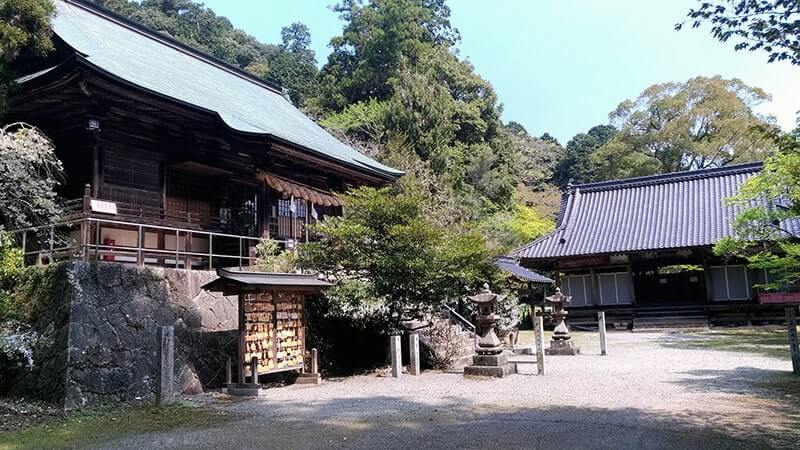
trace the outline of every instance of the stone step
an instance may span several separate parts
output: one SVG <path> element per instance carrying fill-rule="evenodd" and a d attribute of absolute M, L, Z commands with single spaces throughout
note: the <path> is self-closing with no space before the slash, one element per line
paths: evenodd
<path fill-rule="evenodd" d="M 516 355 L 535 355 L 536 352 L 534 347 L 532 346 L 515 346 L 513 353 Z"/>

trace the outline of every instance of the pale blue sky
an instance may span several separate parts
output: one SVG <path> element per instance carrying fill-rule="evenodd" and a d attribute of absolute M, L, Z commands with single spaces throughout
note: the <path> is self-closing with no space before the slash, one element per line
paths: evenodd
<path fill-rule="evenodd" d="M 707 29 L 674 31 L 673 25 L 684 18 L 687 11 L 698 3 L 694 0 L 493 0 L 450 0 L 452 24 L 461 32 L 460 55 L 472 62 L 478 74 L 493 84 L 504 107 L 503 119 L 521 122 L 532 134 L 550 133 L 564 143 L 575 134 L 595 125 L 608 122 L 607 114 L 622 100 L 634 97 L 650 84 L 671 81 L 684 81 L 696 75 L 736 77 L 773 95 L 773 101 L 758 108 L 761 113 L 775 115 L 783 129 L 794 128 L 796 112 L 800 110 L 800 68 L 785 62 L 767 64 L 765 54 L 733 51 L 733 43 L 723 44 L 712 38 Z M 281 27 L 296 21 L 304 22 L 311 30 L 313 47 L 320 65 L 327 60 L 329 39 L 341 33 L 342 23 L 329 7 L 336 0 L 205 0 L 206 4 L 241 28 L 265 42 L 279 43 Z"/>

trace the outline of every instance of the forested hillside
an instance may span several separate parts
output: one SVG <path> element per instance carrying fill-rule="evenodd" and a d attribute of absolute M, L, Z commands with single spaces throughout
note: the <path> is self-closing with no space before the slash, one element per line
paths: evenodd
<path fill-rule="evenodd" d="M 530 135 L 521 124 L 501 121 L 502 105 L 490 83 L 479 76 L 469 62 L 458 57 L 459 32 L 450 21 L 450 9 L 445 0 L 344 0 L 333 8 L 343 23 L 342 33 L 331 40 L 332 53 L 319 70 L 307 26 L 296 22 L 283 28 L 281 43 L 262 43 L 199 3 L 188 0 L 96 0 L 100 4 L 232 64 L 284 86 L 294 102 L 330 130 L 364 152 L 409 173 L 401 182 L 403 188 L 421 191 L 429 198 L 429 214 L 445 225 L 477 224 L 491 239 L 504 246 L 516 246 L 551 229 L 561 191 L 567 184 L 700 168 L 762 159 L 771 149 L 758 125 L 772 127 L 772 120 L 752 112 L 755 105 L 770 98 L 765 92 L 734 79 L 696 77 L 685 82 L 670 82 L 652 86 L 635 99 L 624 101 L 609 114 L 609 124 L 601 124 L 572 138 L 564 147 L 546 133 L 540 138 Z"/>

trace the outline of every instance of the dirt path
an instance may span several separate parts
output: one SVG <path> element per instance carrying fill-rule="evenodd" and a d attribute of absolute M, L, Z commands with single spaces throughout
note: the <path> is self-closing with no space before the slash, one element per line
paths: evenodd
<path fill-rule="evenodd" d="M 369 375 L 325 382 L 322 386 L 273 389 L 259 399 L 232 402 L 219 396 L 204 396 L 193 399 L 242 415 L 242 419 L 216 429 L 139 436 L 112 443 L 108 448 L 295 448 L 423 448 L 446 447 L 469 448 L 756 448 L 795 447 L 800 437 L 800 380 L 790 374 L 790 363 L 773 358 L 722 351 L 675 348 L 680 335 L 634 334 L 623 332 L 609 334 L 610 356 L 602 357 L 590 336 L 584 337 L 583 355 L 575 357 L 550 357 L 545 377 L 517 375 L 501 380 L 466 380 L 458 373 L 425 372 L 421 377 L 386 378 Z"/>

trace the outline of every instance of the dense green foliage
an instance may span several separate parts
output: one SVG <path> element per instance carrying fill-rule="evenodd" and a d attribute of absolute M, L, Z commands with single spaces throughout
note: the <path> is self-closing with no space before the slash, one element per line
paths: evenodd
<path fill-rule="evenodd" d="M 447 299 L 458 298 L 494 276 L 497 270 L 493 262 L 495 255 L 490 251 L 484 238 L 476 232 L 466 229 L 455 229 L 438 225 L 425 215 L 423 198 L 418 195 L 394 191 L 389 188 L 378 189 L 364 187 L 353 190 L 341 197 L 344 203 L 344 217 L 330 217 L 313 228 L 321 236 L 319 241 L 300 244 L 300 266 L 325 273 L 329 278 L 343 281 L 341 288 L 350 290 L 346 298 L 357 306 L 373 301 L 385 307 L 386 313 L 398 321 L 406 310 L 439 305 Z"/>
<path fill-rule="evenodd" d="M 763 171 L 747 180 L 740 189 L 739 193 L 729 201 L 743 209 L 733 223 L 735 233 L 733 237 L 722 240 L 715 246 L 715 252 L 720 255 L 745 257 L 753 268 L 765 269 L 772 279 L 764 287 L 771 288 L 782 288 L 800 283 L 800 236 L 791 233 L 785 225 L 790 222 L 797 223 L 800 219 L 800 128 L 793 133 L 784 135 L 774 132 L 772 136 L 778 145 L 779 151 L 765 161 Z"/>
<path fill-rule="evenodd" d="M 43 55 L 52 49 L 51 32 L 49 25 L 49 21 L 54 12 L 54 5 L 48 0 L 0 0 L 0 118 L 5 113 L 7 106 L 6 98 L 12 86 L 13 75 L 9 67 L 10 63 L 23 53 L 29 53 L 33 55 Z"/>
<path fill-rule="evenodd" d="M 591 128 L 588 132 L 576 134 L 567 144 L 563 158 L 559 160 L 555 171 L 554 182 L 559 186 L 563 188 L 567 186 L 570 181 L 576 184 L 591 182 L 595 179 L 590 166 L 590 158 L 593 153 L 615 135 L 617 131 L 613 126 L 607 125 L 598 125 Z"/>
<path fill-rule="evenodd" d="M 19 318 L 17 310 L 14 304 L 13 295 L 14 290 L 17 284 L 19 275 L 22 269 L 23 254 L 21 249 L 15 246 L 11 238 L 6 234 L 0 234 L 0 323 Z"/>
<path fill-rule="evenodd" d="M 726 79 L 715 77 L 696 77 L 684 82 L 671 82 L 650 86 L 634 100 L 625 100 L 609 115 L 611 124 L 594 127 L 588 133 L 576 135 L 567 145 L 565 155 L 556 168 L 555 182 L 563 187 L 571 179 L 576 183 L 581 183 L 722 166 L 729 164 L 763 160 L 774 150 L 775 144 L 768 136 L 767 130 L 774 126 L 774 118 L 758 115 L 753 108 L 770 99 L 768 94 L 737 79 Z"/>
<path fill-rule="evenodd" d="M 785 60 L 800 66 L 800 0 L 722 0 L 708 1 L 704 0 L 699 8 L 690 10 L 688 17 L 692 19 L 692 25 L 695 29 L 706 22 L 710 22 L 712 35 L 720 41 L 725 42 L 732 38 L 737 41 L 735 50 L 763 51 L 767 53 L 769 62 Z M 675 29 L 681 29 L 684 24 L 678 23 Z"/>

